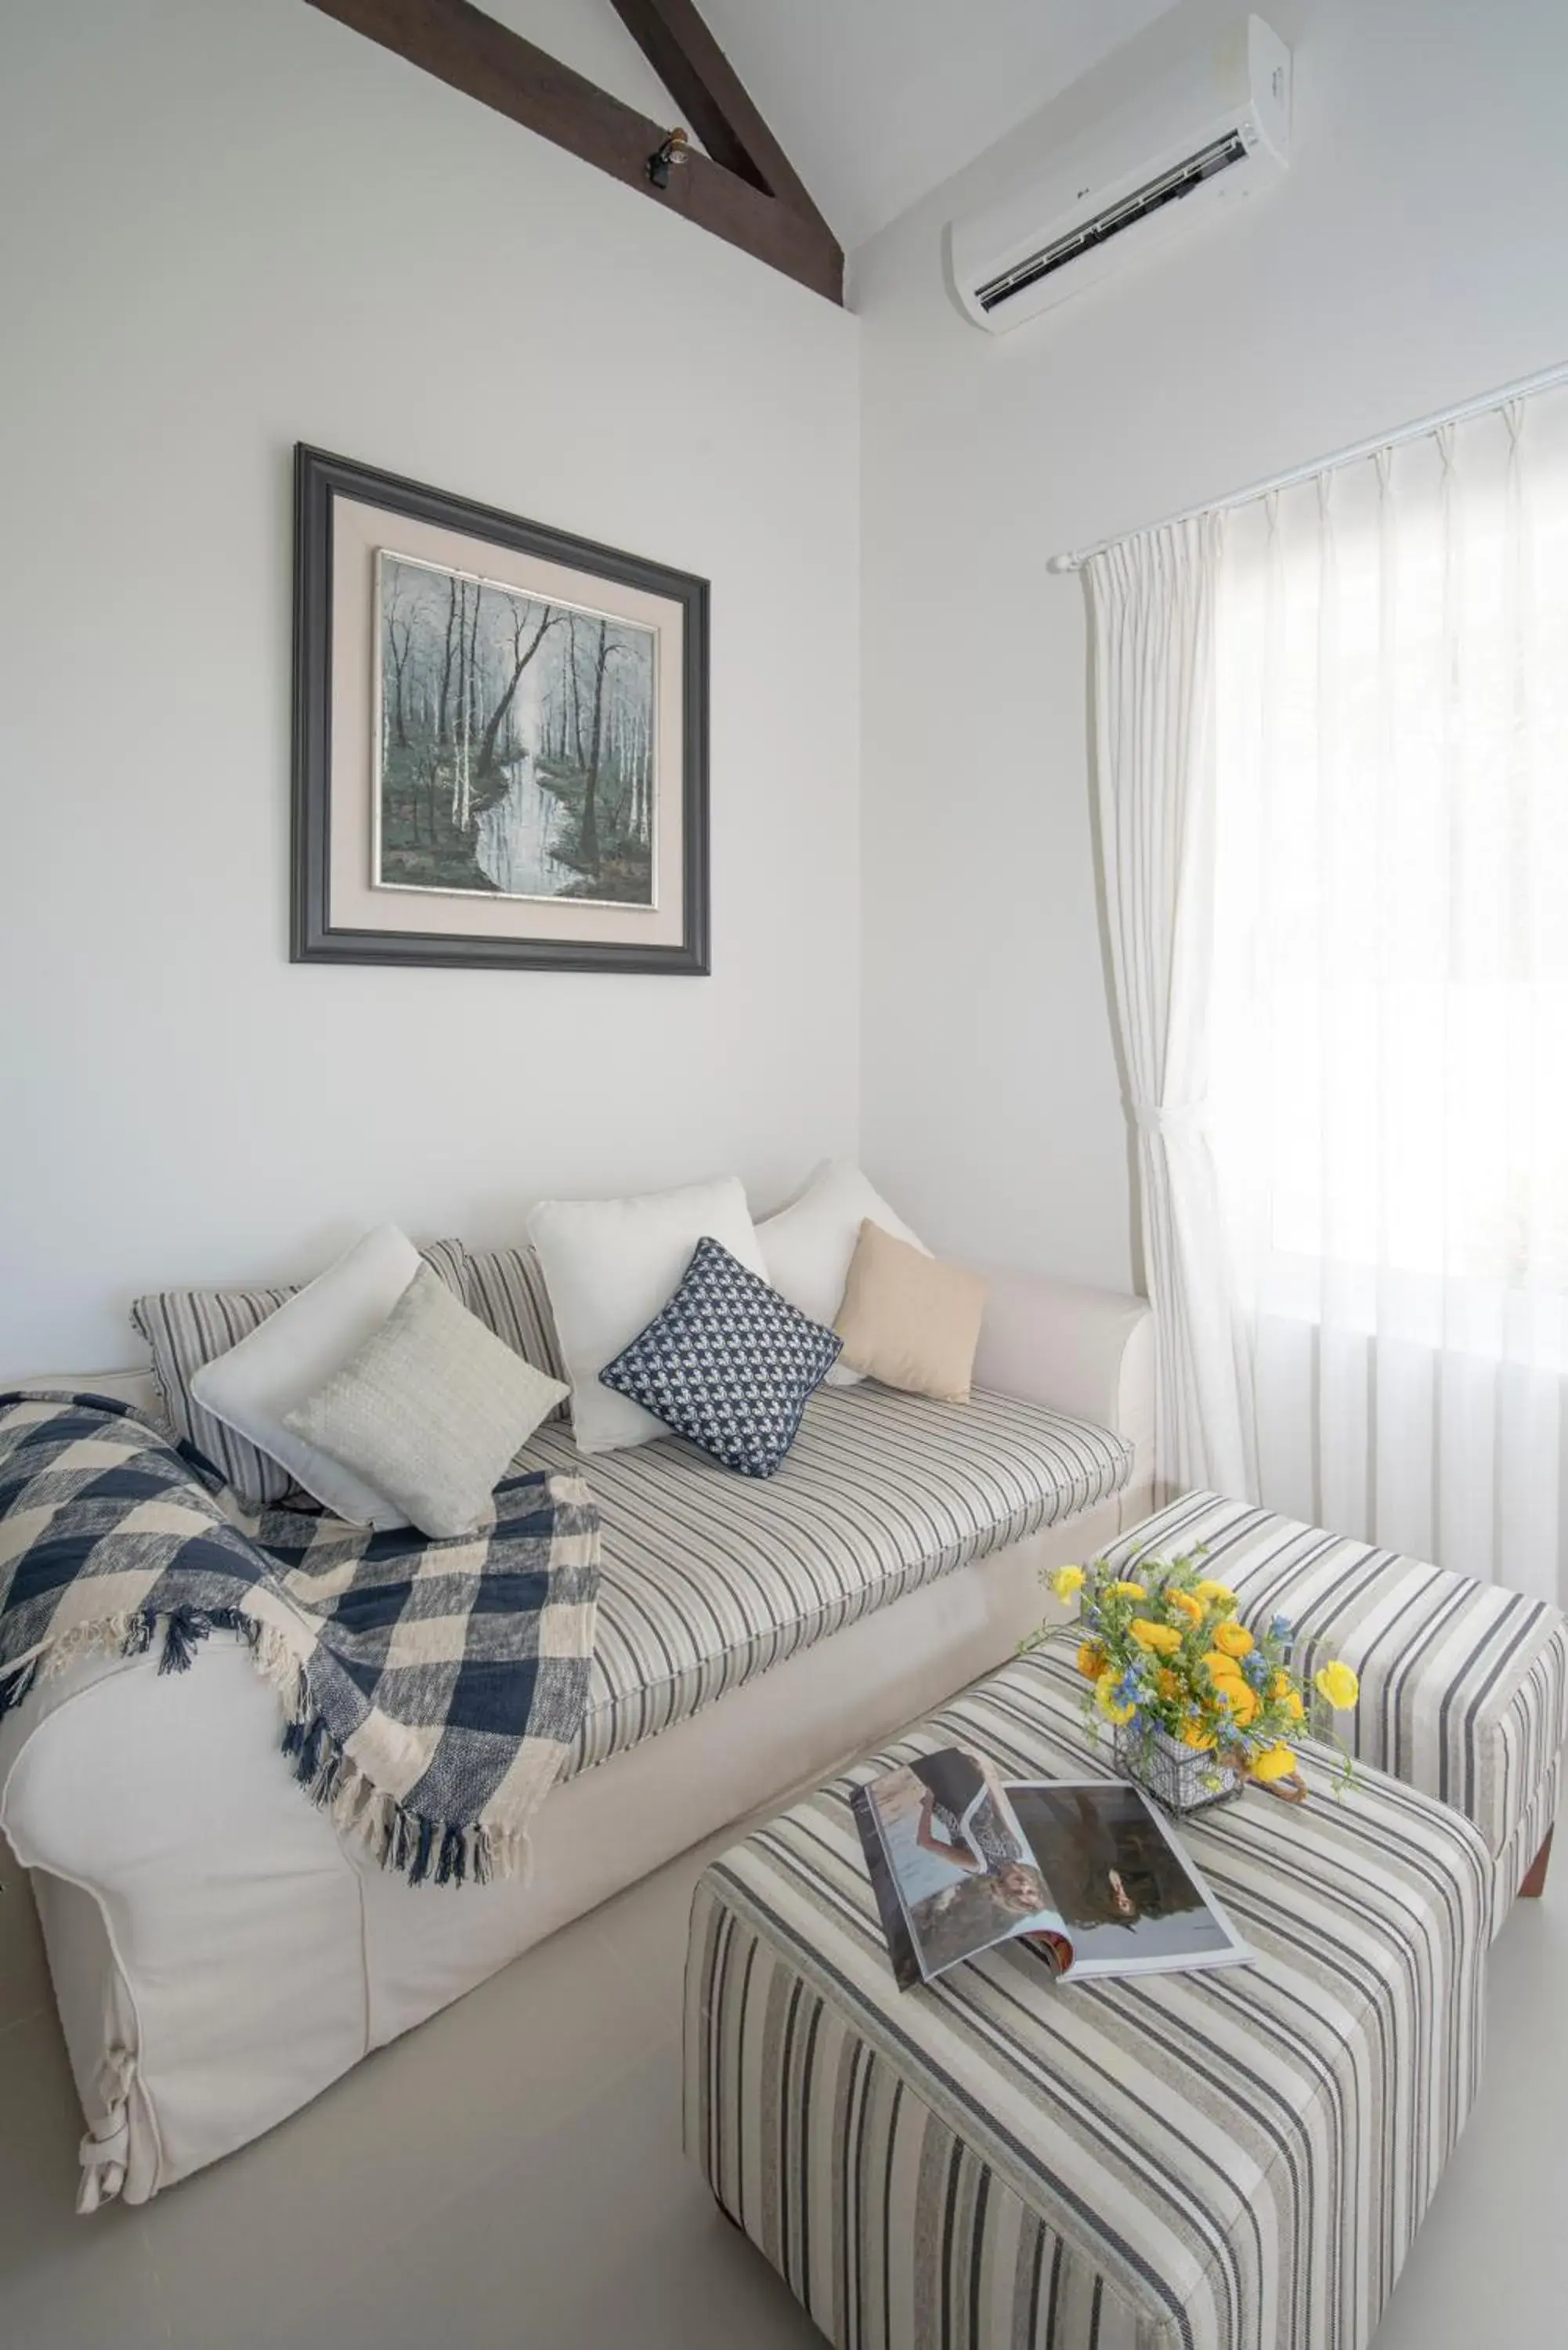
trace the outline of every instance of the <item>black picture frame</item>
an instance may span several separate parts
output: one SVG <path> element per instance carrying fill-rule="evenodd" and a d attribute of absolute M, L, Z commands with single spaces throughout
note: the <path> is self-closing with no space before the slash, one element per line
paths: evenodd
<path fill-rule="evenodd" d="M 709 785 L 709 583 L 703 578 L 301 443 L 296 445 L 293 686 L 293 837 L 290 956 L 292 962 L 702 976 L 710 974 Z M 451 931 L 380 931 L 333 925 L 329 889 L 333 797 L 332 751 L 334 505 L 339 496 L 587 572 L 679 604 L 683 617 L 681 657 L 682 936 L 672 945 L 474 936 Z"/>

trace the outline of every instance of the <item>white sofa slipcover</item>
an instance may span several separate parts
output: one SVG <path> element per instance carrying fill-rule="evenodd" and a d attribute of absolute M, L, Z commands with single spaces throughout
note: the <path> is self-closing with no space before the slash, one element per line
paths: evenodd
<path fill-rule="evenodd" d="M 574 1918 L 717 1827 L 824 1772 L 996 1664 L 1040 1615 L 1039 1568 L 1098 1550 L 1150 1507 L 1153 1401 L 1150 1322 L 1141 1301 L 1033 1275 L 995 1275 L 975 1374 L 982 1397 L 971 1414 L 865 1387 L 819 1396 L 786 1472 L 765 1485 L 729 1477 L 675 1440 L 588 1464 L 607 1524 L 603 1627 L 589 1714 L 571 1773 L 537 1815 L 530 1882 L 414 1889 L 370 1866 L 301 1797 L 279 1753 L 276 1702 L 238 1642 L 215 1635 L 187 1675 L 159 1678 L 151 1659 L 93 1659 L 47 1681 L 0 1727 L 0 1826 L 33 1878 L 63 2027 L 85 2115 L 84 2201 L 114 2192 L 138 2202 L 278 2123 L 357 2063 Z M 49 1382 L 118 1393 L 156 1409 L 145 1378 L 99 1374 Z M 569 1457 L 565 1431 L 544 1430 L 524 1458 Z"/>

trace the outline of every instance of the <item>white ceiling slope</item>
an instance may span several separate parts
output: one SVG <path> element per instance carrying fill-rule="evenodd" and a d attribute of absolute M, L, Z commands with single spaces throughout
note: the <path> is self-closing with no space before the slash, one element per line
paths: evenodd
<path fill-rule="evenodd" d="M 698 0 L 698 6 L 846 250 L 863 242 L 1053 99 L 1174 5 L 1178 0 Z M 481 0 L 490 13 L 639 110 L 673 125 L 680 114 L 607 0 Z"/>
<path fill-rule="evenodd" d="M 698 0 L 704 16 L 788 156 L 846 250 L 860 244 L 1047 103 L 1175 4 L 1173 0 Z"/>

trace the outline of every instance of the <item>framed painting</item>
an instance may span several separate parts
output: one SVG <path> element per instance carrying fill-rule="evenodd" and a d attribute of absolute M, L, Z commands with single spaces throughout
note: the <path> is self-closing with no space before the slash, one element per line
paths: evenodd
<path fill-rule="evenodd" d="M 301 445 L 296 451 L 293 960 L 699 974 L 708 972 L 708 583 L 691 575 Z"/>

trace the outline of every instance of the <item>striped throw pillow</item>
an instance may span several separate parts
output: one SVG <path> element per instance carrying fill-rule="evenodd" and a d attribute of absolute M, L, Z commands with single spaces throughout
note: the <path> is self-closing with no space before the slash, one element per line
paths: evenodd
<path fill-rule="evenodd" d="M 530 1248 L 504 1248 L 486 1253 L 470 1252 L 467 1258 L 467 1303 L 471 1311 L 527 1363 L 555 1380 L 567 1382 L 544 1276 L 536 1253 Z M 568 1417 L 568 1403 L 564 1401 L 547 1416 L 552 1420 Z"/>
<path fill-rule="evenodd" d="M 232 1350 L 297 1293 L 296 1285 L 228 1289 L 174 1289 L 140 1295 L 130 1305 L 130 1323 L 151 1350 L 152 1372 L 165 1416 L 177 1435 L 193 1444 L 221 1471 L 244 1505 L 253 1509 L 282 1503 L 296 1490 L 291 1471 L 202 1408 L 191 1393 L 191 1381 L 204 1366 Z M 419 1252 L 455 1296 L 466 1303 L 466 1253 L 460 1240 L 441 1240 Z"/>

